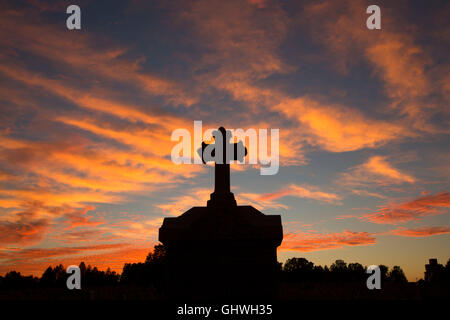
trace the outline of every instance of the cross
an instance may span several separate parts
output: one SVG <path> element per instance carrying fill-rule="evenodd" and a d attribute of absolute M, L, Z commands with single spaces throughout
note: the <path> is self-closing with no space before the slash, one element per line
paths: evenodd
<path fill-rule="evenodd" d="M 213 135 L 215 139 L 215 144 L 207 144 L 202 141 L 201 153 L 199 152 L 204 164 L 209 161 L 215 161 L 215 182 L 214 191 L 211 195 L 211 197 L 207 204 L 209 206 L 222 206 L 237 205 L 233 194 L 230 190 L 230 161 L 234 160 L 243 161 L 245 156 L 247 155 L 247 150 L 241 140 L 237 143 L 229 143 L 229 140 L 232 136 L 231 132 L 222 127 L 217 130 L 219 131 L 214 131 Z M 218 153 L 216 158 L 216 148 L 220 148 Z M 232 152 L 227 153 L 227 150 Z"/>

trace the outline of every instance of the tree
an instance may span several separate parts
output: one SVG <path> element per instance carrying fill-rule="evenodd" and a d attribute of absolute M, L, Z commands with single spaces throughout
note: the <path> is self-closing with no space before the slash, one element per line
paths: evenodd
<path fill-rule="evenodd" d="M 330 270 L 332 272 L 343 272 L 347 271 L 347 265 L 345 261 L 340 259 L 338 259 L 331 265 Z"/>
<path fill-rule="evenodd" d="M 381 276 L 381 280 L 382 282 L 387 280 L 388 274 L 388 272 L 389 268 L 387 266 L 383 265 L 379 265 L 378 268 L 379 266 Z"/>
<path fill-rule="evenodd" d="M 364 268 L 364 266 L 359 263 L 350 263 L 349 262 L 347 271 L 348 275 L 348 280 L 353 281 L 359 282 L 363 282 L 366 277 L 366 268 Z"/>
<path fill-rule="evenodd" d="M 388 275 L 388 281 L 392 282 L 393 283 L 399 284 L 403 283 L 407 283 L 407 280 L 405 275 L 403 271 L 400 266 L 394 266 Z"/>
<path fill-rule="evenodd" d="M 147 264 L 153 264 L 164 263 L 166 258 L 166 249 L 164 245 L 160 244 L 154 246 L 154 250 L 147 255 L 145 262 Z"/>
<path fill-rule="evenodd" d="M 447 262 L 443 273 L 444 273 L 444 281 L 448 283 L 450 283 L 450 257 Z"/>
<path fill-rule="evenodd" d="M 148 254 L 144 263 L 125 264 L 119 281 L 123 284 L 146 285 L 153 285 L 156 289 L 161 290 L 164 286 L 165 282 L 166 262 L 166 248 L 162 245 L 156 245 L 153 251 Z"/>
<path fill-rule="evenodd" d="M 365 268 L 359 263 L 349 263 L 348 266 L 348 271 L 355 274 L 364 274 L 365 272 Z"/>
<path fill-rule="evenodd" d="M 313 263 L 304 258 L 291 258 L 286 261 L 283 267 L 283 272 L 286 278 L 292 281 L 311 281 L 313 277 L 313 273 L 314 265 Z"/>
<path fill-rule="evenodd" d="M 24 276 L 19 272 L 13 271 L 9 271 L 11 272 L 6 273 L 4 278 L 0 276 L 0 287 L 3 288 L 29 288 L 34 287 L 38 284 L 38 279 L 32 276 Z"/>
<path fill-rule="evenodd" d="M 287 260 L 284 266 L 284 271 L 289 272 L 308 272 L 313 270 L 314 264 L 306 259 L 304 258 L 292 258 Z"/>

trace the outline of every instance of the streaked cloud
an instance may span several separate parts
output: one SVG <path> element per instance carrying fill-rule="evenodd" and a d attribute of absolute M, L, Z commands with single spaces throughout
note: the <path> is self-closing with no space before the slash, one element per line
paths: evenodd
<path fill-rule="evenodd" d="M 442 214 L 446 212 L 446 208 L 450 208 L 450 193 L 445 192 L 441 192 L 436 194 L 423 196 L 407 202 L 399 203 L 392 203 L 384 206 L 372 213 L 367 214 L 361 217 L 361 219 L 380 224 L 394 224 L 414 220 L 419 220 L 426 216 Z"/>
<path fill-rule="evenodd" d="M 369 232 L 355 232 L 345 230 L 347 231 L 332 233 L 327 233 L 323 234 L 319 233 L 301 232 L 293 234 L 286 234 L 280 247 L 279 250 L 293 250 L 302 252 L 306 252 L 322 250 L 339 249 L 348 246 L 352 246 L 371 245 L 375 244 L 376 240 Z"/>
<path fill-rule="evenodd" d="M 414 228 L 412 229 L 403 227 L 393 230 L 390 231 L 391 234 L 400 236 L 411 237 L 425 237 L 444 234 L 450 234 L 450 227 L 446 226 L 436 226 L 434 227 L 422 227 Z"/>

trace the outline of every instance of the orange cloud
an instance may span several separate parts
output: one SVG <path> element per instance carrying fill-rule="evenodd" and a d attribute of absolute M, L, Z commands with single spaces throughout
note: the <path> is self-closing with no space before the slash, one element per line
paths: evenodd
<path fill-rule="evenodd" d="M 386 161 L 386 157 L 378 156 L 372 156 L 364 166 L 366 170 L 372 173 L 381 175 L 386 177 L 395 181 L 413 183 L 415 182 L 415 178 L 409 175 L 405 174 L 394 168 Z"/>
<path fill-rule="evenodd" d="M 159 208 L 163 211 L 163 214 L 176 216 L 181 214 L 189 209 L 194 206 L 205 206 L 210 194 L 212 193 L 212 190 L 207 188 L 200 188 L 193 190 L 186 194 L 182 195 L 170 200 L 163 204 L 155 205 Z"/>
<path fill-rule="evenodd" d="M 389 233 L 396 235 L 410 237 L 424 237 L 443 234 L 450 234 L 450 227 L 446 226 L 442 227 L 438 226 L 440 227 L 423 227 L 412 229 L 404 228 L 400 228 L 393 230 L 392 229 Z"/>
<path fill-rule="evenodd" d="M 0 71 L 12 79 L 20 81 L 31 86 L 37 86 L 74 103 L 79 107 L 102 112 L 108 114 L 133 122 L 142 122 L 153 125 L 152 129 L 156 132 L 160 131 L 160 127 L 165 128 L 173 128 L 184 127 L 188 122 L 182 118 L 174 116 L 159 110 L 150 110 L 147 108 L 144 112 L 142 107 L 124 103 L 118 100 L 103 98 L 99 93 L 94 94 L 78 89 L 72 85 L 67 85 L 64 81 L 58 80 L 50 79 L 41 75 L 13 65 L 10 63 L 6 64 L 0 64 Z M 107 92 L 111 97 L 114 92 Z"/>
<path fill-rule="evenodd" d="M 345 246 L 350 246 L 369 245 L 374 244 L 376 240 L 370 233 L 362 232 L 342 231 L 344 232 L 340 232 L 323 234 L 302 232 L 294 234 L 286 234 L 280 247 L 278 248 L 281 250 L 291 250 L 305 252 L 322 250 L 337 249 L 343 248 Z"/>
<path fill-rule="evenodd" d="M 394 167 L 387 161 L 387 157 L 383 156 L 372 156 L 363 164 L 350 168 L 348 172 L 341 174 L 341 178 L 340 182 L 349 185 L 357 185 L 364 186 L 376 184 L 378 185 L 385 186 L 394 184 L 411 183 L 416 183 L 416 178 Z"/>
<path fill-rule="evenodd" d="M 131 191 L 150 190 L 155 183 L 168 185 L 184 177 L 192 177 L 196 172 L 200 172 L 204 168 L 192 165 L 187 168 L 173 164 L 171 160 L 158 156 L 153 156 L 137 151 L 133 152 L 120 150 L 106 145 L 98 145 L 92 150 L 82 145 L 77 145 L 33 142 L 3 137 L 0 141 L 0 148 L 3 152 L 0 158 L 5 163 L 14 164 L 15 169 L 22 167 L 22 172 L 31 172 L 39 178 L 53 181 L 49 188 L 35 192 L 31 189 L 25 190 L 0 190 L 5 195 L 15 198 L 17 202 L 24 198 L 33 200 L 50 201 L 57 203 L 64 203 L 64 201 L 89 202 L 116 202 L 123 197 L 113 193 Z M 58 183 L 76 189 L 71 194 L 58 190 L 51 194 Z M 4 203 L 9 199 L 3 198 L 0 203 Z M 11 172 L 9 176 L 15 176 Z"/>
<path fill-rule="evenodd" d="M 373 213 L 367 214 L 361 217 L 361 219 L 380 224 L 395 224 L 400 222 L 404 222 L 412 220 L 418 220 L 426 216 L 440 214 L 442 214 L 446 211 L 440 210 L 442 209 L 450 207 L 450 193 L 444 192 L 433 195 L 428 195 L 415 199 L 411 201 L 397 204 L 392 204 L 385 206 Z"/>
<path fill-rule="evenodd" d="M 124 144 L 133 146 L 140 150 L 147 150 L 147 152 L 161 156 L 169 155 L 174 144 L 170 139 L 170 131 L 166 134 L 158 134 L 147 129 L 139 129 L 127 128 L 127 130 L 120 130 L 108 128 L 103 125 L 103 127 L 96 124 L 88 120 L 79 120 L 60 117 L 55 120 L 66 124 L 74 126 L 93 133 L 97 135 L 116 140 Z"/>
<path fill-rule="evenodd" d="M 125 242 L 132 238 L 135 243 L 144 241 L 155 241 L 157 238 L 159 228 L 162 224 L 163 220 L 163 216 L 157 216 L 149 219 L 145 219 L 141 218 L 138 220 L 129 219 L 115 223 L 111 223 L 107 226 L 102 227 L 100 231 L 106 232 L 112 235 L 113 239 L 117 239 L 122 238 Z"/>
<path fill-rule="evenodd" d="M 364 148 L 373 148 L 381 146 L 389 142 L 409 136 L 413 134 L 403 126 L 392 121 L 388 121 L 374 120 L 366 117 L 359 111 L 342 106 L 330 104 L 328 105 L 320 103 L 307 97 L 292 99 L 286 99 L 273 108 L 289 118 L 297 120 L 301 129 L 295 128 L 310 144 L 319 146 L 327 151 L 336 152 L 341 152 L 352 151 Z M 292 132 L 291 136 L 296 136 Z"/>
<path fill-rule="evenodd" d="M 69 228 L 73 228 L 81 226 L 97 226 L 105 222 L 106 221 L 97 221 L 93 220 L 91 216 L 86 216 L 87 212 L 95 209 L 95 207 L 89 206 L 81 210 L 76 210 L 70 211 L 63 216 L 67 220 L 69 224 Z"/>
<path fill-rule="evenodd" d="M 49 221 L 45 219 L 30 220 L 28 219 L 20 219 L 14 222 L 6 221 L 0 221 L 0 246 L 9 245 L 27 245 L 32 244 L 38 242 L 44 238 L 45 232 L 49 225 Z"/>
<path fill-rule="evenodd" d="M 28 245 L 37 243 L 44 239 L 51 228 L 57 223 L 62 230 L 89 226 L 91 227 L 100 225 L 105 222 L 86 214 L 96 208 L 90 206 L 86 206 L 82 208 L 72 207 L 66 204 L 56 206 L 53 202 L 51 207 L 42 201 L 34 200 L 35 201 L 22 202 L 13 207 L 20 209 L 9 210 L 7 215 L 3 216 L 0 221 L 0 245 Z M 67 228 L 63 228 L 65 224 Z"/>
<path fill-rule="evenodd" d="M 102 203 L 113 203 L 117 202 L 122 198 L 117 195 L 109 195 L 101 192 L 85 191 L 86 192 L 74 191 L 68 192 L 48 191 L 44 189 L 37 188 L 33 189 L 0 189 L 0 194 L 8 198 L 0 199 L 0 207 L 4 207 L 8 208 L 15 207 L 20 207 L 24 201 L 36 201 L 40 202 L 51 203 L 54 205 L 62 205 L 71 204 L 77 207 L 81 206 L 85 203 L 91 202 Z M 11 206 L 4 206 L 1 204 L 9 204 L 15 204 Z"/>

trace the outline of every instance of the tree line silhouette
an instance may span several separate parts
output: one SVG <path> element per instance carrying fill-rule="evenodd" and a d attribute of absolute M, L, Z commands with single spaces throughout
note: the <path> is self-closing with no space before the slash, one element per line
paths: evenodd
<path fill-rule="evenodd" d="M 351 263 L 347 264 L 344 260 L 336 260 L 330 267 L 326 266 L 315 265 L 311 262 L 304 258 L 291 258 L 286 261 L 284 265 L 279 262 L 280 280 L 288 282 L 353 282 L 364 283 L 369 275 L 365 272 L 367 268 L 359 263 Z M 395 266 L 390 270 L 386 265 L 379 265 L 381 276 L 381 281 L 385 283 L 387 282 L 400 284 L 409 282 L 400 266 Z M 448 264 L 450 268 L 450 258 Z"/>
<path fill-rule="evenodd" d="M 165 289 L 166 279 L 166 250 L 162 244 L 155 246 L 153 251 L 148 254 L 144 262 L 136 263 L 125 263 L 121 275 L 112 270 L 100 271 L 97 267 L 87 266 L 82 261 L 80 265 L 82 290 L 93 288 L 106 287 L 151 287 L 158 293 L 162 295 Z M 335 285 L 352 283 L 364 286 L 369 275 L 366 272 L 366 267 L 359 263 L 347 263 L 342 260 L 336 260 L 330 267 L 317 265 L 304 258 L 290 258 L 283 264 L 278 262 L 278 279 L 280 283 L 297 284 L 315 284 L 326 285 L 331 284 Z M 0 291 L 15 289 L 27 289 L 66 288 L 66 282 L 68 275 L 64 266 L 60 264 L 54 267 L 49 266 L 44 272 L 40 278 L 32 276 L 24 276 L 19 272 L 11 271 L 0 277 Z M 390 269 L 384 265 L 379 265 L 382 284 L 403 285 L 408 283 L 404 273 L 400 266 L 395 266 Z M 450 258 L 445 265 L 436 264 L 434 276 L 426 280 L 428 284 L 435 284 L 444 285 L 447 289 L 450 285 Z M 421 279 L 418 283 L 422 285 L 425 281 Z"/>

